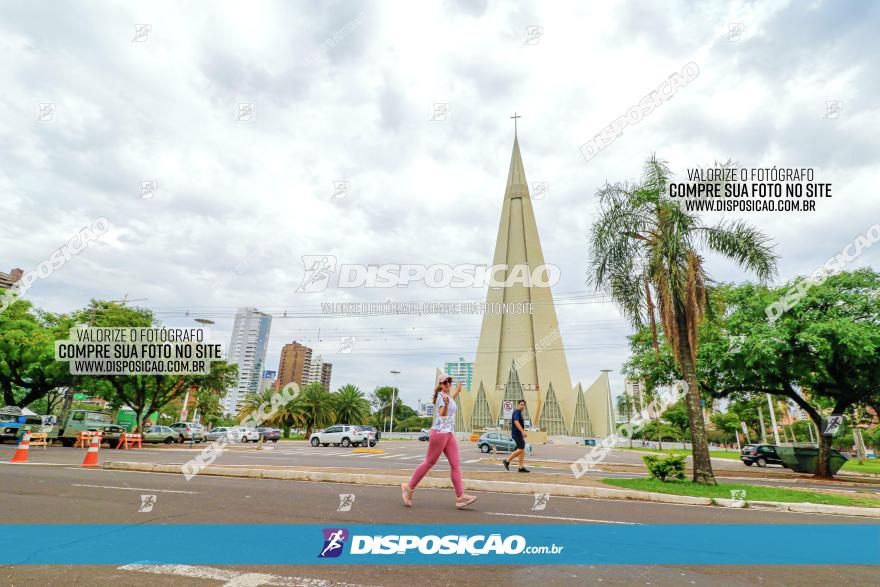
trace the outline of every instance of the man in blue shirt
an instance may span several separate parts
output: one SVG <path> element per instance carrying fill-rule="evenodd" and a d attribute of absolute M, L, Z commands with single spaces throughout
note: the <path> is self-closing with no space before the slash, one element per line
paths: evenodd
<path fill-rule="evenodd" d="M 531 472 L 525 466 L 525 440 L 527 434 L 524 428 L 524 419 L 523 412 L 526 408 L 526 404 L 525 400 L 520 400 L 517 405 L 517 409 L 513 411 L 511 422 L 511 435 L 516 445 L 516 450 L 510 454 L 508 458 L 503 461 L 505 469 L 509 471 L 510 462 L 515 458 L 519 456 L 519 467 L 518 472 L 525 473 Z"/>

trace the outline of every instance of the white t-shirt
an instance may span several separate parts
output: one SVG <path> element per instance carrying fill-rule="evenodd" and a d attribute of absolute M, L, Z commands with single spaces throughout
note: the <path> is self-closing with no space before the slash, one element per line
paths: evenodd
<path fill-rule="evenodd" d="M 433 424 L 431 429 L 443 432 L 454 432 L 455 421 L 455 417 L 457 409 L 456 403 L 452 397 L 448 395 L 445 397 L 448 399 L 447 408 L 447 416 L 440 416 L 440 409 L 444 404 L 444 395 L 442 392 L 438 394 L 435 404 L 435 415 Z"/>

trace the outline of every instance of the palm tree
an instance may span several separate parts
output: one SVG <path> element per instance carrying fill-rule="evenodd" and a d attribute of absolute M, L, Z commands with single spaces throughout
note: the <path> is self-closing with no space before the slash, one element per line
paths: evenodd
<path fill-rule="evenodd" d="M 333 395 L 336 418 L 339 422 L 351 424 L 365 424 L 370 414 L 370 404 L 358 387 L 351 384 L 347 384 L 342 387 Z"/>
<path fill-rule="evenodd" d="M 631 424 L 634 407 L 634 399 L 628 392 L 624 392 L 623 394 L 617 397 L 617 412 L 620 417 L 625 417 L 627 423 Z M 632 440 L 632 433 L 629 434 L 629 448 L 633 448 Z"/>
<path fill-rule="evenodd" d="M 688 385 L 687 402 L 693 448 L 694 483 L 716 485 L 711 465 L 695 369 L 698 346 L 697 328 L 705 314 L 711 315 L 711 307 L 707 302 L 706 287 L 710 280 L 697 249 L 704 248 L 731 259 L 744 268 L 753 271 L 761 281 L 770 279 L 776 272 L 776 257 L 768 237 L 741 221 L 723 221 L 713 226 L 704 226 L 696 215 L 689 213 L 668 195 L 670 172 L 666 163 L 652 156 L 645 165 L 641 183 L 608 184 L 599 190 L 600 210 L 589 237 L 590 263 L 588 282 L 610 294 L 625 316 L 637 327 L 647 322 L 654 326 L 655 298 L 664 334 L 672 349 L 676 363 Z"/>
<path fill-rule="evenodd" d="M 260 410 L 261 406 L 272 406 L 272 397 L 275 393 L 275 389 L 267 388 L 256 394 L 251 393 L 246 394 L 240 405 L 237 415 L 238 422 L 240 423 L 247 418 L 256 414 L 260 414 Z M 269 422 L 260 422 L 264 424 Z"/>
<path fill-rule="evenodd" d="M 306 438 L 310 437 L 313 429 L 326 427 L 334 423 L 336 417 L 333 396 L 318 382 L 306 385 L 292 402 L 291 408 L 298 416 L 306 429 Z"/>

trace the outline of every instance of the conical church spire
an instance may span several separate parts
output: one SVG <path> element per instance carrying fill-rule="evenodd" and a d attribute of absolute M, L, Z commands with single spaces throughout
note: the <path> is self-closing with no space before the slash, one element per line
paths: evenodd
<path fill-rule="evenodd" d="M 550 288 L 546 283 L 528 284 L 510 277 L 525 268 L 529 276 L 540 275 L 546 270 L 518 139 L 515 135 L 492 265 L 506 267 L 505 272 L 496 274 L 497 281 L 507 283 L 499 287 L 490 287 L 487 296 L 487 306 L 496 309 L 484 315 L 473 374 L 475 388 L 483 387 L 493 421 L 497 421 L 504 400 L 526 399 L 532 418 L 537 421 L 551 383 L 562 412 L 567 415 L 566 430 L 573 418 L 576 397 L 573 391 Z M 496 308 L 511 307 L 507 313 Z M 521 314 L 513 309 L 523 307 Z"/>
<path fill-rule="evenodd" d="M 511 158 L 505 196 L 506 199 L 521 197 L 529 197 L 528 186 L 517 136 L 515 136 Z"/>

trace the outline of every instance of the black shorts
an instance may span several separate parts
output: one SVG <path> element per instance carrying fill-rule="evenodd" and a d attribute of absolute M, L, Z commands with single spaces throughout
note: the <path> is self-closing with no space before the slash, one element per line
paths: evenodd
<path fill-rule="evenodd" d="M 519 436 L 514 436 L 512 437 L 515 443 L 517 449 L 524 449 L 525 447 L 525 440 L 523 437 Z"/>

